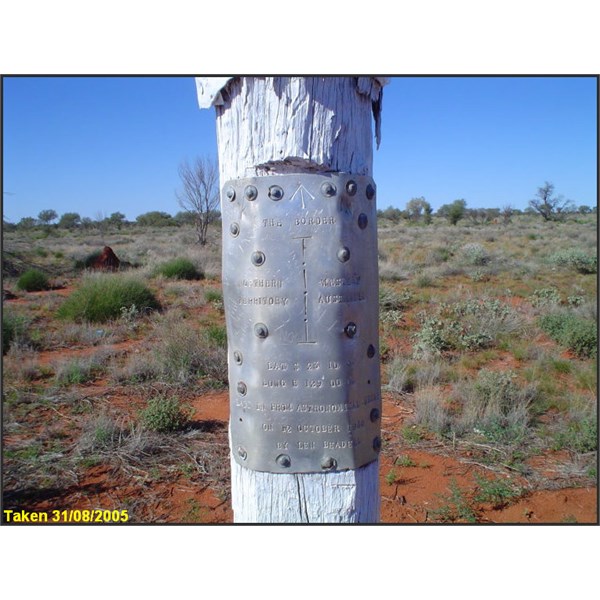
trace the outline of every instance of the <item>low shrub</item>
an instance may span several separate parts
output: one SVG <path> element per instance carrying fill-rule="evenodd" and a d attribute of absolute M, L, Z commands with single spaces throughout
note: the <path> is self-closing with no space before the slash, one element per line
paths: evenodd
<path fill-rule="evenodd" d="M 493 346 L 498 340 L 500 336 L 514 333 L 522 328 L 522 321 L 518 314 L 510 307 L 497 300 L 487 299 L 480 300 L 468 300 L 451 304 L 441 303 L 433 314 L 422 312 L 418 315 L 421 322 L 421 328 L 414 336 L 414 353 L 417 358 L 428 355 L 438 355 L 447 350 L 473 351 Z"/>
<path fill-rule="evenodd" d="M 552 447 L 553 450 L 560 450 L 565 448 L 578 453 L 585 453 L 597 450 L 598 444 L 597 418 L 593 417 L 588 417 L 580 420 L 571 419 L 565 424 L 564 428 L 560 430 L 555 434 L 554 443 Z"/>
<path fill-rule="evenodd" d="M 155 273 L 157 275 L 161 275 L 167 278 L 187 280 L 195 280 L 204 279 L 204 275 L 194 264 L 191 260 L 184 258 L 177 258 L 163 263 L 156 268 Z"/>
<path fill-rule="evenodd" d="M 551 255 L 550 262 L 556 266 L 570 268 L 582 274 L 593 274 L 597 273 L 597 256 L 587 254 L 582 250 L 575 248 L 561 250 Z"/>
<path fill-rule="evenodd" d="M 182 428 L 189 420 L 189 411 L 182 405 L 177 397 L 165 398 L 167 397 L 157 396 L 149 400 L 146 407 L 140 414 L 142 425 L 146 428 L 156 432 L 165 433 L 176 431 Z"/>
<path fill-rule="evenodd" d="M 45 274 L 35 269 L 29 269 L 19 277 L 16 285 L 20 289 L 29 292 L 46 290 L 50 288 L 49 280 Z"/>
<path fill-rule="evenodd" d="M 557 289 L 553 287 L 549 288 L 536 289 L 529 298 L 532 305 L 538 308 L 560 305 L 561 303 L 561 298 Z"/>
<path fill-rule="evenodd" d="M 26 336 L 28 322 L 25 317 L 14 315 L 5 311 L 2 316 L 2 355 L 6 354 L 9 350 L 12 343 L 21 339 Z"/>
<path fill-rule="evenodd" d="M 580 358 L 593 358 L 597 356 L 597 325 L 595 321 L 581 318 L 569 313 L 557 313 L 542 316 L 538 321 L 540 328 L 559 344 L 570 350 Z"/>
<path fill-rule="evenodd" d="M 215 345 L 219 347 L 226 348 L 227 346 L 227 335 L 226 328 L 222 326 L 218 325 L 209 325 L 206 330 L 206 337 L 208 341 Z"/>
<path fill-rule="evenodd" d="M 475 243 L 466 243 L 461 249 L 461 254 L 464 261 L 468 264 L 478 266 L 483 266 L 489 262 L 490 258 L 486 250 L 481 244 Z"/>
<path fill-rule="evenodd" d="M 408 290 L 403 290 L 400 292 L 395 291 L 391 286 L 384 285 L 379 288 L 379 306 L 382 311 L 399 311 L 407 308 L 413 298 L 412 293 Z"/>
<path fill-rule="evenodd" d="M 531 416 L 530 407 L 539 393 L 534 385 L 522 386 L 517 384 L 514 372 L 499 372 L 481 369 L 475 380 L 461 382 L 454 387 L 453 396 L 454 409 L 450 424 L 451 430 L 458 436 L 472 432 L 483 436 L 490 441 L 498 443 L 510 443 L 523 439 Z"/>
<path fill-rule="evenodd" d="M 502 508 L 518 498 L 522 495 L 522 490 L 510 480 L 499 478 L 489 479 L 475 473 L 475 478 L 477 485 L 477 491 L 474 497 L 474 501 L 491 504 L 496 509 Z"/>
<path fill-rule="evenodd" d="M 80 287 L 67 298 L 58 310 L 58 318 L 76 321 L 102 322 L 118 318 L 123 314 L 123 309 L 131 310 L 134 306 L 139 314 L 160 308 L 158 300 L 145 284 L 137 278 L 104 274 L 94 274 L 85 278 Z"/>

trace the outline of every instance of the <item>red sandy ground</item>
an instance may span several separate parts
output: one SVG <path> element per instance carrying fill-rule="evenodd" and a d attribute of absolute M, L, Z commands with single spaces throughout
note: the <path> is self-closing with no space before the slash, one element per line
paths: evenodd
<path fill-rule="evenodd" d="M 190 522 L 213 523 L 233 523 L 233 516 L 230 498 L 219 499 L 210 487 L 201 487 L 182 476 L 174 481 L 162 482 L 149 480 L 143 483 L 131 481 L 126 474 L 111 466 L 102 464 L 87 468 L 77 484 L 60 491 L 48 498 L 39 498 L 28 505 L 28 510 L 51 511 L 57 509 L 83 509 L 120 507 L 129 499 L 142 493 L 151 497 L 135 521 L 149 523 L 175 523 Z M 455 482 L 463 490 L 472 490 L 475 486 L 474 474 L 486 475 L 486 470 L 451 457 L 423 451 L 406 449 L 401 452 L 402 457 L 408 456 L 415 465 L 407 467 L 392 465 L 396 457 L 383 454 L 380 461 L 381 523 L 432 523 L 431 511 L 440 506 L 448 495 L 451 482 Z M 569 488 L 565 489 L 533 492 L 502 508 L 484 507 L 476 512 L 478 523 L 559 523 L 564 522 L 597 523 L 597 490 L 593 488 Z M 229 411 L 227 390 L 199 396 L 193 403 L 193 421 L 221 422 L 226 432 Z M 384 395 L 384 419 L 400 425 L 405 415 L 398 403 Z M 106 400 L 114 407 L 131 411 L 137 407 L 131 398 L 112 395 Z M 105 382 L 97 382 L 93 390 L 95 394 L 107 390 Z M 389 473 L 393 469 L 396 475 L 395 481 L 390 483 Z M 57 417 L 49 411 L 45 418 Z"/>
<path fill-rule="evenodd" d="M 120 508 L 132 498 L 144 496 L 145 500 L 134 521 L 146 523 L 233 523 L 230 497 L 218 497 L 210 486 L 191 481 L 183 475 L 165 480 L 139 477 L 134 480 L 123 471 L 110 465 L 100 464 L 80 471 L 76 484 L 23 500 L 19 503 L 34 511 L 101 508 L 106 509 Z M 455 483 L 467 494 L 475 488 L 475 475 L 491 477 L 492 473 L 476 465 L 447 455 L 405 448 L 393 456 L 389 450 L 382 453 L 380 464 L 381 523 L 433 523 L 432 511 L 440 507 L 448 496 L 451 484 Z M 597 488 L 590 487 L 547 490 L 529 493 L 501 508 L 477 505 L 477 519 L 478 523 L 559 523 L 564 522 L 597 523 Z M 228 391 L 210 392 L 192 400 L 194 422 L 216 423 L 222 430 L 221 439 L 225 441 L 229 416 Z M 115 409 L 126 414 L 135 414 L 142 406 L 142 400 L 111 389 L 106 381 L 98 381 L 86 385 L 86 393 L 98 397 Z M 387 431 L 399 431 L 409 413 L 398 400 L 383 394 L 383 428 Z M 40 407 L 31 423 L 27 423 L 29 432 L 50 427 L 64 427 L 72 418 L 51 407 Z M 59 360 L 96 351 L 99 347 L 41 352 L 38 359 L 40 364 L 50 364 Z M 549 455 L 535 458 L 536 467 L 547 468 L 547 475 L 551 480 L 553 461 L 562 457 Z M 135 352 L 136 343 L 127 342 L 102 347 L 127 353 Z M 5 446 L 25 438 L 22 434 L 4 435 Z M 399 456 L 408 457 L 415 466 L 395 466 L 394 462 Z M 507 364 L 498 364 L 497 368 L 506 368 Z M 54 290 L 62 295 L 66 290 Z M 78 433 L 74 429 L 72 442 Z M 395 478 L 389 476 L 393 469 Z M 11 508 L 5 501 L 4 508 Z"/>

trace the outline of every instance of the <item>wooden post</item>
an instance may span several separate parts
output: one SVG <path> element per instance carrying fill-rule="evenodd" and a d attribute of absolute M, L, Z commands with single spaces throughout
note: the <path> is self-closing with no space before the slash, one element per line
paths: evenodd
<path fill-rule="evenodd" d="M 200 107 L 216 106 L 219 162 L 221 189 L 227 181 L 242 178 L 274 175 L 339 172 L 360 176 L 372 176 L 372 131 L 371 118 L 375 117 L 376 137 L 379 142 L 379 124 L 383 79 L 372 77 L 242 77 L 238 78 L 196 78 Z M 359 468 L 325 473 L 275 473 L 249 469 L 235 461 L 232 454 L 232 500 L 235 523 L 371 523 L 379 521 L 379 463 L 377 459 Z"/>

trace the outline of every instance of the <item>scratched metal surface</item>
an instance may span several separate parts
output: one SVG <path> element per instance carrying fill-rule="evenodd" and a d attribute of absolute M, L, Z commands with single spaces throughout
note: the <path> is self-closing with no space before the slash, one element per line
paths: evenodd
<path fill-rule="evenodd" d="M 378 333 L 378 278 L 375 186 L 371 178 L 336 173 L 283 175 L 227 181 L 222 190 L 223 252 L 223 286 L 228 338 L 232 449 L 235 459 L 246 468 L 275 473 L 321 472 L 358 468 L 376 459 L 380 449 L 381 402 Z"/>

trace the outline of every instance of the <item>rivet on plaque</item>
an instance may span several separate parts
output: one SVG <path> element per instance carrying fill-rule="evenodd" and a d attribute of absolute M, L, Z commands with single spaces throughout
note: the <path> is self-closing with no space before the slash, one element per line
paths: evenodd
<path fill-rule="evenodd" d="M 289 456 L 287 455 L 281 454 L 283 455 L 279 455 L 276 459 L 277 464 L 282 467 L 287 468 L 289 468 L 291 464 L 291 460 Z"/>
<path fill-rule="evenodd" d="M 357 325 L 353 322 L 349 322 L 346 326 L 344 330 L 345 333 L 348 337 L 352 338 L 356 335 L 357 331 Z"/>
<path fill-rule="evenodd" d="M 235 200 L 236 194 L 235 190 L 233 187 L 229 186 L 226 190 L 226 193 L 225 191 L 226 196 L 231 202 Z"/>
<path fill-rule="evenodd" d="M 337 257 L 340 262 L 347 262 L 350 258 L 350 252 L 349 248 L 345 247 L 340 248 L 337 253 Z"/>
<path fill-rule="evenodd" d="M 245 188 L 245 196 L 247 200 L 251 201 L 255 200 L 258 194 L 258 191 L 256 187 L 252 185 L 250 185 Z"/>
<path fill-rule="evenodd" d="M 254 329 L 255 335 L 261 339 L 264 339 L 268 337 L 268 329 L 266 325 L 262 323 L 257 323 L 254 327 Z"/>
<path fill-rule="evenodd" d="M 321 192 L 327 197 L 331 197 L 335 195 L 337 191 L 336 186 L 329 182 L 326 182 L 321 185 Z"/>
<path fill-rule="evenodd" d="M 257 251 L 252 254 L 251 259 L 252 263 L 256 266 L 262 266 L 264 263 L 266 258 L 264 253 L 260 251 Z"/>

